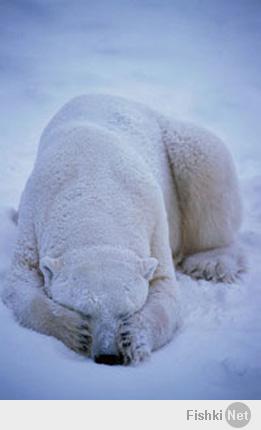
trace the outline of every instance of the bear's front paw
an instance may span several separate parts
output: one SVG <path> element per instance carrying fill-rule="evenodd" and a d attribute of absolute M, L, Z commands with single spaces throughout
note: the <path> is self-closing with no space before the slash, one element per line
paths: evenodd
<path fill-rule="evenodd" d="M 87 319 L 85 317 L 75 311 L 60 307 L 58 312 L 56 312 L 55 319 L 55 336 L 60 340 L 68 347 L 78 353 L 90 356 L 91 354 L 92 339 L 89 328 Z"/>
<path fill-rule="evenodd" d="M 135 365 L 141 362 L 148 360 L 150 356 L 151 352 L 151 348 L 149 338 L 149 331 L 141 315 L 137 314 L 123 320 L 122 321 L 119 328 L 117 341 L 120 354 L 122 355 L 124 365 L 133 364 Z"/>

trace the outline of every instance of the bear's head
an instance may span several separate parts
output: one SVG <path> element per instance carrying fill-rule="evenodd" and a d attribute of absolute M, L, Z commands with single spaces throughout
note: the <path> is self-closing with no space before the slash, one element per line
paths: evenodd
<path fill-rule="evenodd" d="M 140 310 L 144 305 L 148 296 L 149 282 L 152 278 L 158 263 L 156 259 L 151 257 L 143 258 L 138 257 L 134 252 L 120 248 L 106 246 L 104 247 L 95 247 L 75 250 L 57 258 L 46 256 L 41 259 L 40 268 L 44 276 L 45 292 L 54 300 L 62 305 L 80 312 L 87 317 L 93 340 L 92 349 L 93 358 L 99 355 L 110 355 L 117 354 L 116 338 L 117 330 L 122 319 L 131 315 Z"/>

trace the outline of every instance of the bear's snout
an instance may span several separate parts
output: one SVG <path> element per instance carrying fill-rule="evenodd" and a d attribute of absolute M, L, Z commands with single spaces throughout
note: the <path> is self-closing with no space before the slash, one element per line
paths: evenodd
<path fill-rule="evenodd" d="M 101 355 L 97 355 L 94 357 L 94 361 L 99 364 L 115 365 L 119 365 L 123 364 L 123 357 L 121 354 L 117 355 L 111 354 L 99 354 Z"/>
<path fill-rule="evenodd" d="M 94 329 L 93 337 L 93 341 L 92 354 L 93 358 L 96 363 L 112 365 L 117 364 L 122 364 L 122 360 L 119 354 L 116 339 L 117 325 L 107 321 L 103 322 L 99 321 L 101 322 L 97 323 L 96 330 Z"/>

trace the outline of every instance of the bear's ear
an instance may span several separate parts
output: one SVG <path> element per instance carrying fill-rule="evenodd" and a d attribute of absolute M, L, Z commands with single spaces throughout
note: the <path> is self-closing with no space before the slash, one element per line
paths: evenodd
<path fill-rule="evenodd" d="M 44 276 L 45 284 L 49 284 L 53 276 L 54 275 L 59 271 L 62 266 L 62 257 L 54 258 L 48 256 L 44 256 L 40 261 L 40 269 Z"/>
<path fill-rule="evenodd" d="M 141 269 L 142 275 L 146 280 L 150 281 L 153 277 L 153 275 L 158 265 L 158 260 L 152 257 L 148 257 L 150 258 L 142 259 L 141 262 Z"/>

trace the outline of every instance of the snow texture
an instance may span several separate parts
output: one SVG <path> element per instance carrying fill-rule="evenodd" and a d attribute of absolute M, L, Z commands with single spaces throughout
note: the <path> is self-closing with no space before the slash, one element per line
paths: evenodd
<path fill-rule="evenodd" d="M 57 340 L 23 328 L 17 325 L 8 309 L 0 303 L 1 350 L 0 357 L 0 398 L 49 399 L 145 399 L 218 399 L 261 398 L 261 286 L 261 229 L 260 120 L 261 101 L 260 60 L 256 55 L 260 47 L 260 4 L 255 1 L 250 2 L 238 1 L 211 3 L 206 0 L 198 1 L 133 0 L 104 2 L 84 1 L 25 1 L 1 2 L 1 57 L 0 70 L 2 102 L 0 119 L 1 135 L 1 163 L 0 180 L 1 210 L 0 233 L 0 267 L 1 285 L 10 261 L 16 230 L 5 207 L 12 206 L 17 207 L 21 192 L 34 162 L 40 132 L 54 112 L 67 100 L 75 95 L 92 91 L 106 92 L 134 98 L 170 115 L 191 120 L 206 126 L 225 139 L 237 161 L 244 199 L 245 211 L 241 240 L 246 249 L 249 260 L 249 274 L 239 283 L 231 285 L 195 281 L 184 275 L 179 275 L 180 283 L 178 294 L 181 306 L 183 325 L 171 343 L 153 354 L 150 361 L 138 367 L 107 366 L 99 365 L 72 352 Z"/>

